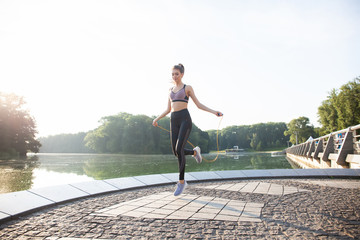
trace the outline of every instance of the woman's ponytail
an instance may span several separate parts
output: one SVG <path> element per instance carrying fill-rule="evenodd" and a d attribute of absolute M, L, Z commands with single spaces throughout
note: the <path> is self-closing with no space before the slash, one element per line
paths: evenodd
<path fill-rule="evenodd" d="M 181 72 L 179 73 L 184 73 L 184 69 L 185 71 L 184 66 L 184 65 L 180 63 L 176 65 L 174 65 L 173 69 L 177 69 Z"/>

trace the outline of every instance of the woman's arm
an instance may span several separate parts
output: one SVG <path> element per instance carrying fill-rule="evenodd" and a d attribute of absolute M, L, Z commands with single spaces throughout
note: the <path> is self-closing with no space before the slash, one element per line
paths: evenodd
<path fill-rule="evenodd" d="M 169 113 L 170 113 L 171 109 L 171 103 L 169 98 L 168 101 L 168 105 L 165 111 L 156 118 L 154 119 L 152 124 L 154 125 L 152 126 L 158 126 L 158 125 L 157 121 L 164 117 Z"/>
<path fill-rule="evenodd" d="M 199 101 L 195 95 L 193 88 L 190 86 L 188 85 L 186 86 L 188 95 L 191 97 L 197 107 L 202 110 L 215 114 L 217 116 L 221 116 L 224 115 L 220 112 L 215 110 L 213 110 L 207 107 L 201 103 Z"/>

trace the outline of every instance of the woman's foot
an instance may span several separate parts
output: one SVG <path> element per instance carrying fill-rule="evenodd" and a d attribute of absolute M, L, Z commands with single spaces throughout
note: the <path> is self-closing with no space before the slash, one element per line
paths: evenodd
<path fill-rule="evenodd" d="M 179 182 L 178 182 L 176 186 L 177 186 L 177 187 L 174 193 L 174 196 L 177 196 L 181 194 L 185 189 L 187 185 L 187 184 L 186 180 L 183 184 Z"/>
<path fill-rule="evenodd" d="M 193 149 L 194 151 L 194 156 L 192 156 L 196 159 L 197 163 L 201 163 L 202 161 L 201 153 L 201 149 L 197 146 Z"/>

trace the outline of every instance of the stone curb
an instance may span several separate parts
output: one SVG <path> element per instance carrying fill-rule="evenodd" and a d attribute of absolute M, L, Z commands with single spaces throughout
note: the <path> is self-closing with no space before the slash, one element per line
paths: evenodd
<path fill-rule="evenodd" d="M 10 193 L 0 194 L 0 223 L 5 222 L 12 219 L 41 209 L 77 199 L 108 193 L 147 187 L 172 184 L 178 182 L 178 173 L 169 173 L 165 174 L 158 174 L 119 178 L 114 179 L 98 180 L 87 182 L 69 184 L 28 190 Z M 236 170 L 203 172 L 194 172 L 186 173 L 185 179 L 189 182 L 197 182 L 217 180 L 236 180 L 259 179 L 286 178 L 360 178 L 360 169 L 271 169 L 267 170 Z"/>

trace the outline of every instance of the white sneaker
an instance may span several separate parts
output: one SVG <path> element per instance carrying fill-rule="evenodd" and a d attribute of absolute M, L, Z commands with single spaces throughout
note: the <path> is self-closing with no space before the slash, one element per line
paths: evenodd
<path fill-rule="evenodd" d="M 202 161 L 201 153 L 201 149 L 197 146 L 193 149 L 196 153 L 197 154 L 193 157 L 196 159 L 197 163 L 201 163 Z"/>
<path fill-rule="evenodd" d="M 182 184 L 179 182 L 177 183 L 175 193 L 174 191 L 174 196 L 177 196 L 181 194 L 182 192 L 183 194 L 183 192 L 187 186 L 187 182 L 185 180 L 184 184 Z"/>

